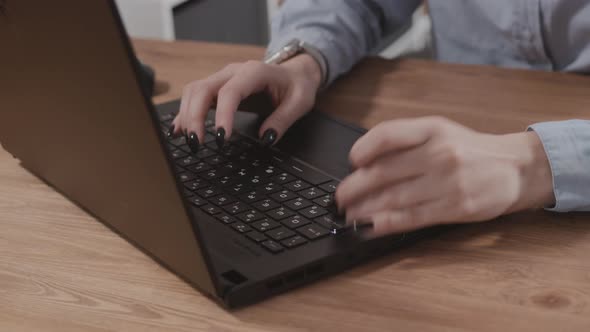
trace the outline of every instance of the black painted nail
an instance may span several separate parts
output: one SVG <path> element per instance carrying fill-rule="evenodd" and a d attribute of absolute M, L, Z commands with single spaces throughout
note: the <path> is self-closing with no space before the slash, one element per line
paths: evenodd
<path fill-rule="evenodd" d="M 265 131 L 261 140 L 263 146 L 268 147 L 272 146 L 275 142 L 277 139 L 278 135 L 277 131 L 271 128 L 272 129 L 268 129 Z"/>
<path fill-rule="evenodd" d="M 192 152 L 193 153 L 197 153 L 199 149 L 199 141 L 197 135 L 194 133 L 190 133 L 189 137 L 188 138 L 188 145 Z"/>
<path fill-rule="evenodd" d="M 224 128 L 221 127 L 217 129 L 216 136 L 216 143 L 219 149 L 222 149 L 225 143 L 225 138 L 226 132 Z"/>
<path fill-rule="evenodd" d="M 173 138 L 175 136 L 174 132 L 175 130 L 175 126 L 173 125 L 171 126 L 170 126 L 167 133 L 167 137 L 169 138 Z"/>

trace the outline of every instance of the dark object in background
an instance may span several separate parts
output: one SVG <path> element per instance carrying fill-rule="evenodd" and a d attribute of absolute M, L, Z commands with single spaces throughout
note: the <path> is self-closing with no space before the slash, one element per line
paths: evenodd
<path fill-rule="evenodd" d="M 176 38 L 182 40 L 192 40 L 255 45 L 264 46 L 269 43 L 269 30 L 268 25 L 267 2 L 259 0 L 190 0 L 174 8 L 174 21 Z"/>
<path fill-rule="evenodd" d="M 140 78 L 142 87 L 145 92 L 148 96 L 153 96 L 155 88 L 155 71 L 148 65 L 141 63 L 138 59 L 138 63 L 140 71 Z"/>

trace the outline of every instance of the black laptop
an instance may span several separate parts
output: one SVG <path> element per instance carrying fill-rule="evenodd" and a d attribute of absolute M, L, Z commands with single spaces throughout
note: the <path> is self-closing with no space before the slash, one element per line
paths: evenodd
<path fill-rule="evenodd" d="M 424 235 L 427 231 L 368 240 L 356 231 L 347 228 L 332 206 L 331 197 L 340 181 L 349 173 L 348 154 L 351 147 L 364 131 L 314 111 L 297 123 L 274 148 L 263 148 L 255 137 L 262 119 L 253 113 L 237 112 L 236 133 L 222 151 L 214 144 L 212 113 L 207 124 L 208 132 L 199 153 L 191 153 L 184 138 L 167 139 L 165 133 L 179 107 L 178 101 L 155 107 L 140 85 L 140 71 L 113 0 L 57 0 L 51 1 L 15 0 L 6 2 L 0 16 L 0 141 L 3 147 L 21 161 L 26 168 L 159 262 L 215 300 L 229 307 L 246 305 L 336 272 L 391 250 Z"/>

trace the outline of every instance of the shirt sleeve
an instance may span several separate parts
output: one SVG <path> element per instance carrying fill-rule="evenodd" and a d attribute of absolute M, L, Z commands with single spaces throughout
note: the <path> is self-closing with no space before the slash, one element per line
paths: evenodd
<path fill-rule="evenodd" d="M 590 211 L 590 120 L 571 120 L 569 121 L 540 123 L 530 126 L 529 130 L 535 131 L 540 138 L 548 157 L 552 172 L 554 192 L 556 200 L 556 205 L 548 210 L 558 212 Z"/>
<path fill-rule="evenodd" d="M 293 39 L 298 39 L 307 43 L 320 52 L 327 64 L 328 70 L 325 82 L 329 84 L 342 74 L 348 71 L 363 57 L 369 54 L 371 50 L 377 46 L 380 40 L 386 33 L 402 27 L 410 18 L 415 9 L 421 4 L 422 0 L 286 0 L 272 20 L 271 42 L 268 48 L 268 54 L 273 53 Z"/>

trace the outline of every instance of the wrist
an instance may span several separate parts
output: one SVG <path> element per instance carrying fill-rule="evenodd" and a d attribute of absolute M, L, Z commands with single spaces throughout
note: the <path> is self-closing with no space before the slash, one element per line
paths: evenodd
<path fill-rule="evenodd" d="M 541 141 L 537 134 L 533 132 L 527 132 L 519 134 L 509 135 L 515 138 L 515 144 L 517 155 L 517 164 L 521 177 L 521 191 L 519 199 L 510 211 L 514 212 L 529 209 L 535 209 L 549 207 L 555 205 L 555 198 L 553 190 L 553 180 L 552 173 L 548 158 Z"/>
<path fill-rule="evenodd" d="M 296 56 L 281 64 L 281 66 L 285 66 L 287 68 L 305 76 L 313 85 L 314 91 L 318 90 L 322 83 L 322 71 L 321 67 L 318 63 L 313 57 L 308 54 L 303 53 Z"/>

